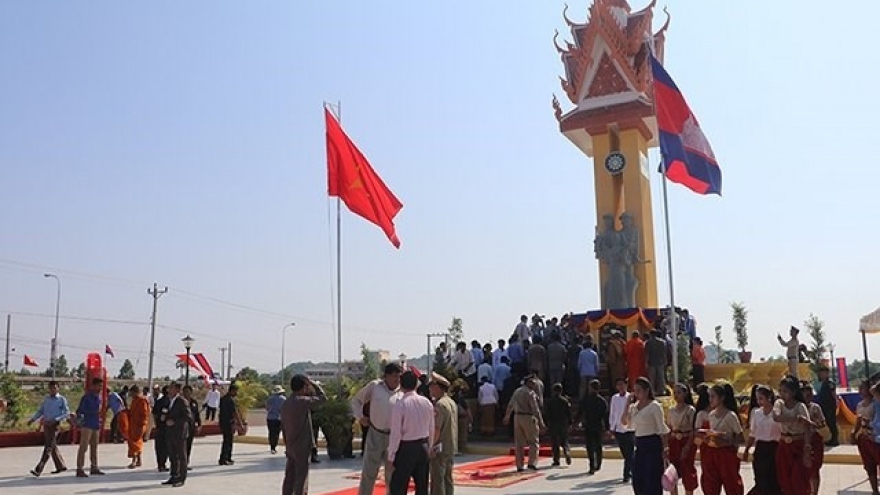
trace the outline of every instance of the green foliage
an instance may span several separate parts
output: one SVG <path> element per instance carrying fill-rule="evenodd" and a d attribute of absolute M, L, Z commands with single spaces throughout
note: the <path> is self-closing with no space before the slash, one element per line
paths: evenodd
<path fill-rule="evenodd" d="M 721 331 L 723 326 L 717 325 L 714 329 L 714 339 L 715 337 L 714 343 L 715 347 L 720 351 L 723 349 L 723 339 Z M 719 360 L 720 358 L 720 353 L 719 354 Z"/>
<path fill-rule="evenodd" d="M 808 318 L 804 323 L 812 340 L 807 353 L 811 363 L 811 368 L 814 373 L 817 373 L 825 354 L 827 342 L 826 341 L 826 335 L 824 329 L 824 322 L 815 315 L 811 313 Z"/>
<path fill-rule="evenodd" d="M 132 363 L 129 359 L 125 359 L 116 377 L 117 379 L 121 379 L 130 380 L 135 378 L 135 371 Z"/>
<path fill-rule="evenodd" d="M 55 373 L 57 377 L 70 376 L 70 371 L 69 366 L 65 355 L 61 354 L 56 358 L 55 363 Z M 51 366 L 44 371 L 44 376 L 52 376 L 52 370 Z"/>
<path fill-rule="evenodd" d="M 677 336 L 677 355 L 679 375 L 679 381 L 687 384 L 691 371 L 692 363 L 690 355 L 690 342 L 689 338 L 686 334 L 680 333 Z"/>
<path fill-rule="evenodd" d="M 462 319 L 457 317 L 453 317 L 451 324 L 447 331 L 453 344 L 456 344 L 464 339 L 463 332 L 463 323 Z"/>
<path fill-rule="evenodd" d="M 268 389 L 258 381 L 236 380 L 235 384 L 239 387 L 236 399 L 237 407 L 242 418 L 247 418 L 247 411 L 259 405 L 264 405 L 269 393 Z"/>
<path fill-rule="evenodd" d="M 361 354 L 364 365 L 364 384 L 379 377 L 380 373 L 378 359 L 375 353 L 371 351 L 367 348 L 366 344 L 362 342 L 360 350 L 361 350 Z"/>
<path fill-rule="evenodd" d="M 743 303 L 734 302 L 730 304 L 732 311 L 732 315 L 734 331 L 736 336 L 737 345 L 740 351 L 745 351 L 748 344 L 747 323 L 748 315 L 748 311 Z"/>
<path fill-rule="evenodd" d="M 4 399 L 6 406 L 2 422 L 3 429 L 16 427 L 24 417 L 25 412 L 29 406 L 26 395 L 12 373 L 3 373 L 0 377 L 0 399 Z"/>
<path fill-rule="evenodd" d="M 847 375 L 849 379 L 849 384 L 851 388 L 856 389 L 865 378 L 865 369 L 864 360 L 854 360 L 847 365 Z M 868 377 L 873 376 L 878 373 L 880 373 L 880 362 L 872 361 L 869 360 L 869 372 Z M 836 376 L 836 369 L 835 372 L 835 377 L 838 383 L 840 383 L 840 378 Z"/>
<path fill-rule="evenodd" d="M 259 374 L 256 370 L 249 367 L 244 367 L 237 373 L 236 378 L 238 380 L 251 382 L 255 382 L 259 381 Z"/>
<path fill-rule="evenodd" d="M 313 422 L 321 427 L 327 440 L 328 448 L 342 449 L 347 445 L 353 434 L 353 415 L 351 410 L 350 399 L 361 385 L 345 376 L 342 381 L 333 380 L 326 382 L 323 386 L 324 390 L 327 395 L 327 400 L 319 405 L 313 412 Z"/>

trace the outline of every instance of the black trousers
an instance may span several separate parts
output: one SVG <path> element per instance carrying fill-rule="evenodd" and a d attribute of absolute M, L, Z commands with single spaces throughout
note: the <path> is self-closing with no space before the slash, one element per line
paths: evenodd
<path fill-rule="evenodd" d="M 558 464 L 560 460 L 560 449 L 562 449 L 563 455 L 568 456 L 570 455 L 570 448 L 568 442 L 568 425 L 554 425 L 549 427 L 549 434 L 551 441 L 551 447 L 554 464 Z"/>
<path fill-rule="evenodd" d="M 692 364 L 692 369 L 693 383 L 694 387 L 700 384 L 705 382 L 704 365 L 700 365 Z"/>
<path fill-rule="evenodd" d="M 776 451 L 778 443 L 774 442 L 756 441 L 753 457 L 753 465 L 755 484 L 753 489 L 748 492 L 751 495 L 773 495 L 781 492 L 778 482 L 778 477 L 776 463 Z"/>
<path fill-rule="evenodd" d="M 428 483 L 429 465 L 426 440 L 418 440 L 416 441 L 402 441 L 395 457 L 394 468 L 390 482 L 389 495 L 407 495 L 410 478 L 415 483 L 415 495 L 428 495 Z"/>
<path fill-rule="evenodd" d="M 158 468 L 165 470 L 169 456 L 168 451 L 166 434 L 167 428 L 163 426 L 161 426 L 156 429 L 154 440 L 154 446 Z"/>
<path fill-rule="evenodd" d="M 823 414 L 830 431 L 831 437 L 828 443 L 835 444 L 839 443 L 839 434 L 836 413 L 836 409 L 823 409 Z"/>
<path fill-rule="evenodd" d="M 195 435 L 194 430 L 191 430 L 188 435 L 186 442 L 187 466 L 189 466 L 191 455 L 192 447 Z"/>
<path fill-rule="evenodd" d="M 118 414 L 113 414 L 110 425 L 110 441 L 114 443 L 121 442 L 122 439 L 119 431 L 118 424 Z"/>
<path fill-rule="evenodd" d="M 602 460 L 602 433 L 598 431 L 585 430 L 584 434 L 585 436 L 586 449 L 589 461 L 589 465 L 590 471 L 596 471 L 601 468 Z"/>
<path fill-rule="evenodd" d="M 220 427 L 222 435 L 222 442 L 219 462 L 232 461 L 232 456 L 234 432 L 232 423 L 227 424 L 221 424 Z"/>
<path fill-rule="evenodd" d="M 185 428 L 168 428 L 166 431 L 166 442 L 170 463 L 170 478 L 181 482 L 185 482 L 187 475 L 187 466 L 188 460 L 186 448 L 186 440 L 187 432 Z"/>
<path fill-rule="evenodd" d="M 627 432 L 623 433 L 619 432 L 615 432 L 614 434 L 618 444 L 619 449 L 624 459 L 624 468 L 623 475 L 624 479 L 630 479 L 632 475 L 632 466 L 634 451 L 634 432 Z"/>
<path fill-rule="evenodd" d="M 214 420 L 216 416 L 217 409 L 215 408 L 210 407 L 206 406 L 205 409 L 206 410 L 205 415 L 205 421 L 214 421 Z"/>
<path fill-rule="evenodd" d="M 275 451 L 278 444 L 281 428 L 281 420 L 267 420 L 268 435 L 269 445 L 271 451 Z"/>

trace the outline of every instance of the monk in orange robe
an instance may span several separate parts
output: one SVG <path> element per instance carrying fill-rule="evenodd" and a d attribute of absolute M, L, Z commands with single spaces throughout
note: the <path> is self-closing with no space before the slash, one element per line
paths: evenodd
<path fill-rule="evenodd" d="M 637 378 L 647 376 L 646 358 L 644 344 L 638 331 L 634 331 L 631 337 L 627 342 L 625 350 L 628 381 L 628 386 L 631 391 Z"/>
<path fill-rule="evenodd" d="M 148 400 L 140 393 L 140 389 L 137 385 L 133 385 L 129 390 L 131 401 L 128 412 L 128 427 L 127 431 L 128 453 L 128 457 L 132 459 L 127 468 L 133 469 L 142 465 L 142 461 L 141 457 L 145 440 L 148 434 L 148 427 L 150 415 L 150 406 Z"/>

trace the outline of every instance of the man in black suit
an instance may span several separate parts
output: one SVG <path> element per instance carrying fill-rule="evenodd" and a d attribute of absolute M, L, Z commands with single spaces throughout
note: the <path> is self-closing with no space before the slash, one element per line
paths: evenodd
<path fill-rule="evenodd" d="M 168 407 L 170 402 L 169 393 L 169 388 L 167 385 L 162 387 L 161 391 L 162 395 L 154 400 L 153 410 L 152 412 L 155 426 L 154 445 L 156 456 L 158 469 L 159 473 L 168 471 L 167 463 L 168 457 L 168 452 L 166 442 L 166 428 L 164 415 L 168 414 Z"/>
<path fill-rule="evenodd" d="M 194 437 L 198 434 L 201 427 L 200 409 L 197 402 L 192 398 L 193 388 L 189 385 L 185 385 L 182 390 L 183 397 L 189 402 L 191 416 L 189 425 L 189 429 L 186 441 L 187 466 L 188 470 L 190 469 L 189 464 Z"/>
<path fill-rule="evenodd" d="M 191 421 L 191 410 L 188 401 L 180 394 L 181 388 L 179 383 L 174 382 L 169 387 L 169 402 L 168 411 L 164 417 L 166 444 L 171 465 L 170 478 L 162 484 L 180 487 L 184 485 L 187 475 L 187 460 L 186 442 Z"/>

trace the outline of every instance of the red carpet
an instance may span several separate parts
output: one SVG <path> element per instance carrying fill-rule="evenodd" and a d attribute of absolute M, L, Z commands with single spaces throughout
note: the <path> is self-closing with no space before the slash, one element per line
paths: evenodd
<path fill-rule="evenodd" d="M 542 474 L 528 470 L 519 474 L 515 469 L 515 460 L 513 456 L 501 456 L 455 466 L 453 470 L 454 485 L 459 486 L 494 488 L 503 488 L 519 482 L 535 478 Z M 372 495 L 384 495 L 386 489 L 381 471 Z M 349 488 L 321 495 L 357 495 L 358 487 Z M 360 473 L 354 473 L 344 477 L 348 479 L 360 479 Z M 409 491 L 414 490 L 414 485 L 410 482 Z"/>

